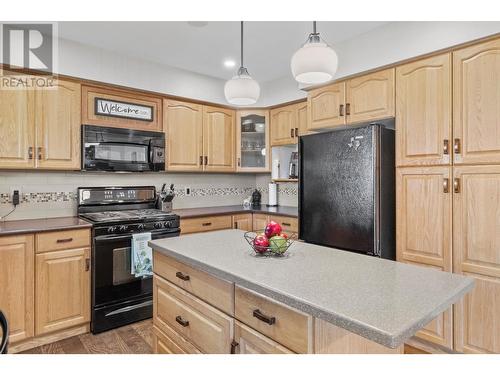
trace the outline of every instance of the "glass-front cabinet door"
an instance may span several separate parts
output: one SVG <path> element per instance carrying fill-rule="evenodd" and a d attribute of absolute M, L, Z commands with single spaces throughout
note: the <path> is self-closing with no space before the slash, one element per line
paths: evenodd
<path fill-rule="evenodd" d="M 269 156 L 270 152 L 269 145 L 269 111 L 263 110 L 246 110 L 237 112 L 237 171 L 248 172 L 266 172 L 270 170 L 269 161 Z"/>

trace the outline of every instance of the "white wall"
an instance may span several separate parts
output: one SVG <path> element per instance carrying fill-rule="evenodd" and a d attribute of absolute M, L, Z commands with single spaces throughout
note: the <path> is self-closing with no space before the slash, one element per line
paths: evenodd
<path fill-rule="evenodd" d="M 59 58 L 58 63 L 58 73 L 88 79 L 174 95 L 217 103 L 227 104 L 224 97 L 223 89 L 224 81 L 219 79 L 165 65 L 159 64 L 125 56 L 109 51 L 67 40 L 60 39 L 58 49 Z M 176 51 L 165 51 L 165 53 L 176 53 Z"/>
<path fill-rule="evenodd" d="M 393 22 L 381 26 L 357 37 L 333 46 L 339 56 L 339 67 L 335 79 L 340 78 L 427 53 L 500 32 L 500 22 Z M 261 105 L 269 106 L 306 97 L 306 93 L 299 90 L 292 76 L 288 74 L 282 78 L 264 83 L 263 87 L 265 96 L 261 99 Z"/>

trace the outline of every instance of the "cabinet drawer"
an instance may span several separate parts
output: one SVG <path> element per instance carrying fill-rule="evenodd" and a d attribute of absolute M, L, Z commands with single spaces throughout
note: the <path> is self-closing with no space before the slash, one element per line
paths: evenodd
<path fill-rule="evenodd" d="M 155 354 L 202 354 L 199 350 L 186 340 L 174 331 L 167 327 L 163 327 L 166 329 L 166 333 L 153 325 L 153 346 Z"/>
<path fill-rule="evenodd" d="M 74 230 L 67 230 L 36 234 L 36 253 L 75 248 L 90 247 L 90 229 L 76 229 Z"/>
<path fill-rule="evenodd" d="M 194 269 L 187 265 L 179 262 L 170 257 L 154 252 L 154 259 L 153 261 L 154 273 L 162 277 L 208 303 L 231 315 L 234 315 L 234 284 L 220 279 L 205 272 Z"/>
<path fill-rule="evenodd" d="M 190 342 L 203 352 L 211 354 L 221 354 L 230 352 L 230 347 L 233 336 L 233 328 L 234 322 L 232 318 L 207 304 L 171 283 L 155 275 L 154 280 L 153 298 L 154 302 L 153 309 L 153 324 L 164 331 L 170 328 Z"/>
<path fill-rule="evenodd" d="M 297 233 L 298 231 L 298 220 L 297 218 L 281 216 L 270 215 L 268 220 L 273 220 L 277 222 L 281 225 L 284 232 L 291 233 Z"/>
<path fill-rule="evenodd" d="M 235 317 L 240 321 L 244 323 L 276 341 L 288 348 L 298 353 L 307 353 L 312 351 L 312 318 L 311 316 L 298 311 L 243 288 L 235 286 Z"/>
<path fill-rule="evenodd" d="M 235 341 L 238 345 L 236 348 L 236 354 L 293 354 L 293 352 L 283 346 L 252 329 L 236 321 L 235 324 Z"/>
<path fill-rule="evenodd" d="M 225 229 L 232 229 L 232 216 L 228 215 L 226 216 L 213 216 L 197 218 L 185 219 L 181 219 L 180 224 L 181 230 L 181 234 L 185 234 L 192 233 L 202 232 Z"/>

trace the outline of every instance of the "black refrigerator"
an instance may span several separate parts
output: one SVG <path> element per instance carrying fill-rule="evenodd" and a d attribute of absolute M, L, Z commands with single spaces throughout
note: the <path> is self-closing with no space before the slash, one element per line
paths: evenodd
<path fill-rule="evenodd" d="M 372 123 L 304 136 L 300 138 L 299 149 L 299 238 L 307 242 L 394 260 L 395 256 L 395 145 L 394 118 L 380 123 Z"/>

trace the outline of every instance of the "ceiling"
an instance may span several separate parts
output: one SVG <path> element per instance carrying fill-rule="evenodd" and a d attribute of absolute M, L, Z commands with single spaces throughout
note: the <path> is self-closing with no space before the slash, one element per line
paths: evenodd
<path fill-rule="evenodd" d="M 225 80 L 233 76 L 239 65 L 240 22 L 59 22 L 59 37 L 119 53 L 128 56 L 176 67 Z M 283 77 L 290 74 L 290 60 L 292 55 L 306 39 L 312 28 L 312 23 L 299 21 L 287 22 L 257 22 L 247 21 L 244 27 L 244 63 L 253 77 L 259 81 L 263 82 Z M 321 36 L 331 45 L 350 39 L 382 25 L 388 22 L 330 22 L 324 21 L 317 24 Z M 223 65 L 225 59 L 232 59 L 236 61 L 236 67 L 228 68 Z"/>

